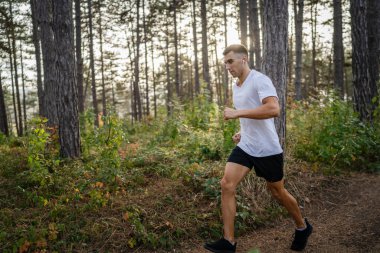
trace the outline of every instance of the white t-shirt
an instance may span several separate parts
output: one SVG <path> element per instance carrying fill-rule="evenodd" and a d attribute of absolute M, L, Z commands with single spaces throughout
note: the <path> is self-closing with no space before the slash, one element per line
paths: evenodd
<path fill-rule="evenodd" d="M 255 120 L 257 119 L 240 118 L 240 127 L 241 139 L 238 145 L 245 152 L 252 156 L 258 157 L 262 157 L 279 154 L 283 152 L 279 140 L 274 123 L 274 118 Z M 233 101 L 234 105 L 237 110 L 246 109 L 253 109 L 262 105 L 262 100 L 267 97 L 273 96 L 278 98 L 275 87 L 269 77 L 255 70 L 251 70 L 248 76 L 240 87 L 235 83 L 233 86 Z"/>

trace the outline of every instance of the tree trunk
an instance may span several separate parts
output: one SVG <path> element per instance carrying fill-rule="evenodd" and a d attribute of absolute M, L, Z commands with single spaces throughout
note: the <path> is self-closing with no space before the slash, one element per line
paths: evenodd
<path fill-rule="evenodd" d="M 208 52 L 207 31 L 208 31 L 207 20 L 207 15 L 206 0 L 201 0 L 201 9 L 202 29 L 202 56 L 203 74 L 203 78 L 207 85 L 207 88 L 209 92 L 209 100 L 212 101 L 213 96 L 213 92 L 211 84 L 209 69 Z"/>
<path fill-rule="evenodd" d="M 137 21 L 136 34 L 136 52 L 135 57 L 134 78 L 134 88 L 133 86 L 134 93 L 134 97 L 137 108 L 137 110 L 138 120 L 141 121 L 142 117 L 142 112 L 141 101 L 139 85 L 139 66 L 140 46 L 141 42 L 140 31 L 140 0 L 137 0 L 137 16 L 136 23 Z"/>
<path fill-rule="evenodd" d="M 173 0 L 173 7 L 174 13 L 173 17 L 174 25 L 174 44 L 175 54 L 174 58 L 175 62 L 174 61 L 175 67 L 175 82 L 176 94 L 179 98 L 180 96 L 180 89 L 179 72 L 179 68 L 178 43 L 177 21 L 177 11 L 176 0 Z"/>
<path fill-rule="evenodd" d="M 17 133 L 19 133 L 19 126 L 17 110 L 16 102 L 16 98 L 14 80 L 13 76 L 14 76 L 13 66 L 12 62 L 13 62 L 12 52 L 11 48 L 12 48 L 11 44 L 11 40 L 9 34 L 7 33 L 8 48 L 10 49 L 9 52 L 10 74 L 11 76 L 12 98 L 15 124 Z"/>
<path fill-rule="evenodd" d="M 380 0 L 368 0 L 368 11 L 367 15 L 368 35 L 369 62 L 370 85 L 372 96 L 378 96 L 379 72 L 380 50 Z M 374 103 L 375 108 L 379 103 L 379 99 L 375 105 Z"/>
<path fill-rule="evenodd" d="M 39 110 L 39 115 L 42 116 L 46 116 L 46 114 L 45 109 L 43 104 L 45 99 L 44 98 L 44 92 L 42 83 L 41 64 L 41 57 L 40 42 L 40 38 L 38 29 L 37 16 L 38 11 L 36 8 L 36 0 L 30 0 L 31 10 L 32 23 L 33 42 L 35 50 L 36 67 L 37 81 L 37 91 Z"/>
<path fill-rule="evenodd" d="M 318 84 L 317 81 L 317 77 L 316 58 L 316 38 L 317 34 L 316 32 L 317 16 L 317 12 L 318 0 L 316 0 L 316 1 L 312 3 L 311 10 L 311 29 L 312 49 L 312 72 L 313 88 L 316 89 L 317 89 Z M 315 10 L 312 9 L 316 8 L 315 9 Z"/>
<path fill-rule="evenodd" d="M 20 43 L 20 58 L 21 72 L 22 86 L 23 96 L 22 101 L 23 115 L 24 127 L 23 125 L 25 132 L 27 129 L 27 123 L 26 106 L 26 101 L 25 84 L 25 79 L 24 70 L 22 49 L 21 40 Z"/>
<path fill-rule="evenodd" d="M 167 109 L 167 113 L 168 117 L 171 117 L 173 115 L 172 96 L 172 90 L 170 78 L 170 70 L 169 66 L 170 62 L 169 45 L 169 29 L 168 22 L 166 22 L 166 37 L 165 41 L 166 57 L 166 62 L 165 64 L 166 68 L 167 94 L 166 105 Z"/>
<path fill-rule="evenodd" d="M 99 120 L 98 118 L 99 112 L 97 100 L 97 96 L 95 74 L 94 52 L 93 45 L 93 25 L 92 18 L 93 20 L 92 11 L 92 0 L 87 1 L 88 5 L 88 9 L 89 27 L 89 38 L 90 44 L 89 42 L 90 52 L 90 59 L 91 79 L 92 95 L 94 114 L 95 118 L 94 119 L 94 123 L 96 127 L 99 127 Z"/>
<path fill-rule="evenodd" d="M 154 50 L 153 39 L 151 42 L 151 52 L 152 68 L 153 86 L 153 93 L 154 113 L 154 117 L 157 118 L 157 103 L 156 86 L 155 74 L 154 59 Z"/>
<path fill-rule="evenodd" d="M 13 3 L 9 2 L 10 15 L 11 25 L 11 29 L 12 49 L 14 69 L 15 86 L 16 90 L 16 96 L 18 112 L 18 136 L 22 136 L 23 134 L 23 126 L 22 111 L 20 93 L 19 88 L 17 63 L 16 42 L 15 29 L 15 25 L 13 21 L 13 15 L 12 4 Z"/>
<path fill-rule="evenodd" d="M 261 60 L 261 56 L 260 36 L 259 19 L 259 13 L 258 9 L 257 0 L 249 0 L 249 6 L 250 14 L 249 12 L 250 19 L 249 17 L 250 23 L 250 38 L 251 44 L 250 49 L 250 64 L 251 68 L 255 68 L 259 71 L 260 71 L 262 58 Z"/>
<path fill-rule="evenodd" d="M 239 5 L 240 23 L 241 40 L 241 44 L 242 44 L 247 47 L 248 47 L 247 42 L 247 0 L 239 0 Z"/>
<path fill-rule="evenodd" d="M 78 106 L 78 100 L 76 76 L 75 53 L 73 31 L 72 8 L 72 0 L 53 0 L 53 26 L 54 38 L 56 39 L 55 48 L 57 55 L 55 65 L 58 90 L 58 111 L 59 131 L 60 153 L 62 157 L 67 157 L 74 158 L 80 156 L 80 136 L 79 129 Z"/>
<path fill-rule="evenodd" d="M 287 66 L 288 28 L 288 0 L 268 0 L 264 2 L 264 18 L 263 22 L 264 46 L 263 62 L 262 67 L 264 73 L 270 77 L 273 83 L 276 88 L 279 99 L 281 113 L 279 117 L 275 119 L 275 123 L 282 147 L 285 148 L 286 124 L 286 96 L 287 88 L 286 84 L 287 74 L 286 75 Z"/>
<path fill-rule="evenodd" d="M 9 136 L 8 121 L 7 116 L 5 103 L 4 94 L 2 86 L 2 82 L 1 71 L 0 69 L 0 132 L 1 132 L 7 136 Z"/>
<path fill-rule="evenodd" d="M 342 23 L 342 0 L 334 0 L 333 5 L 334 18 L 333 16 L 334 24 L 333 41 L 334 51 L 334 59 L 333 57 L 334 65 L 334 87 L 337 92 L 342 99 L 344 98 L 344 74 L 343 70 L 344 66 L 344 51 L 343 46 Z"/>
<path fill-rule="evenodd" d="M 194 57 L 194 77 L 195 93 L 198 95 L 200 92 L 200 87 L 199 72 L 198 53 L 197 33 L 196 28 L 197 23 L 196 22 L 196 15 L 197 17 L 196 11 L 195 0 L 192 0 L 192 4 L 193 10 L 192 14 L 193 14 L 193 37 Z"/>
<path fill-rule="evenodd" d="M 78 105 L 79 113 L 83 113 L 84 111 L 84 101 L 83 80 L 83 66 L 82 51 L 81 44 L 82 46 L 81 31 L 81 11 L 80 0 L 75 0 L 75 20 L 76 42 L 76 62 L 77 74 L 78 96 Z"/>
<path fill-rule="evenodd" d="M 147 40 L 148 42 L 147 33 L 146 19 L 145 8 L 145 0 L 143 0 L 143 19 L 144 37 L 144 43 L 145 67 L 145 91 L 146 109 L 146 115 L 150 116 L 150 110 L 149 91 L 149 85 L 148 66 L 148 53 Z"/>
<path fill-rule="evenodd" d="M 225 49 L 227 46 L 227 0 L 223 0 L 223 11 L 224 29 L 224 35 Z M 229 98 L 229 83 L 228 72 L 226 68 L 224 68 L 224 75 L 225 89 L 225 93 L 224 104 L 228 104 L 230 99 Z"/>
<path fill-rule="evenodd" d="M 103 116 L 106 116 L 107 114 L 107 110 L 106 91 L 105 84 L 104 69 L 104 65 L 103 40 L 103 36 L 102 17 L 103 13 L 101 11 L 101 2 L 103 1 L 98 1 L 97 4 L 97 8 L 99 17 L 98 21 L 99 29 L 99 35 L 100 53 L 101 71 L 102 99 L 102 110 Z"/>
<path fill-rule="evenodd" d="M 367 121 L 371 122 L 373 119 L 372 115 L 373 111 L 372 100 L 374 96 L 373 92 L 370 87 L 369 64 L 368 36 L 367 27 L 367 22 L 366 18 L 367 14 L 367 7 L 366 0 L 350 0 L 351 26 L 352 48 L 352 66 L 354 94 L 353 101 L 354 99 L 355 110 L 359 113 L 361 121 Z"/>
<path fill-rule="evenodd" d="M 296 44 L 296 49 L 295 47 L 296 55 L 295 80 L 295 84 L 296 98 L 298 101 L 302 99 L 302 42 L 303 28 L 302 30 L 303 24 L 303 19 L 304 1 L 302 0 L 294 0 L 294 6 L 295 22 Z"/>
<path fill-rule="evenodd" d="M 44 87 L 44 107 L 46 111 L 46 116 L 48 120 L 47 124 L 50 126 L 58 126 L 57 107 L 57 101 L 56 103 L 57 96 L 56 77 L 56 73 L 54 69 L 55 54 L 54 45 L 54 38 L 52 28 L 52 4 L 51 0 L 37 0 L 36 3 L 38 11 L 38 23 L 40 28 L 41 34 L 41 44 L 43 59 Z"/>

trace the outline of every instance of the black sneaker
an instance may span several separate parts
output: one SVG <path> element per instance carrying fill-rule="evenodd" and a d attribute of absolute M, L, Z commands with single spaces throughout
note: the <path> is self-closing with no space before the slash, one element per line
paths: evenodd
<path fill-rule="evenodd" d="M 295 251 L 302 251 L 306 246 L 308 238 L 311 234 L 313 230 L 313 228 L 306 218 L 305 217 L 305 221 L 307 228 L 301 231 L 297 230 L 296 229 L 294 239 L 291 246 L 291 249 Z"/>
<path fill-rule="evenodd" d="M 236 247 L 237 243 L 232 244 L 227 240 L 223 238 L 213 243 L 206 243 L 204 246 L 204 248 L 212 252 L 219 253 L 233 253 L 236 251 Z"/>

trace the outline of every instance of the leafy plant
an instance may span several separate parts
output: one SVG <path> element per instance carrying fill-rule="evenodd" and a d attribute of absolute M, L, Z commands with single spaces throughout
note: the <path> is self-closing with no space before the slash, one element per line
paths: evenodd
<path fill-rule="evenodd" d="M 361 122 L 354 111 L 351 103 L 343 101 L 332 95 L 327 95 L 321 100 L 317 100 L 310 104 L 304 103 L 298 103 L 294 105 L 294 110 L 291 111 L 289 129 L 291 140 L 294 144 L 296 156 L 310 162 L 319 164 L 326 167 L 326 172 L 335 174 L 345 170 L 357 170 L 376 171 L 380 170 L 380 139 L 380 135 L 373 126 Z"/>

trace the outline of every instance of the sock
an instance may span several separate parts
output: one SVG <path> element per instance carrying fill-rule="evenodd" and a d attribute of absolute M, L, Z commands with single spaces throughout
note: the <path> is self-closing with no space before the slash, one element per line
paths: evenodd
<path fill-rule="evenodd" d="M 303 231 L 308 227 L 303 227 L 305 228 L 296 228 L 297 231 Z"/>

